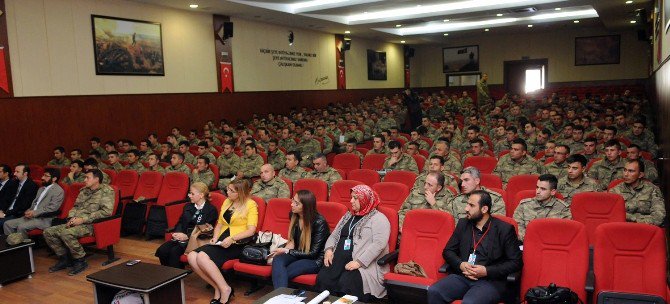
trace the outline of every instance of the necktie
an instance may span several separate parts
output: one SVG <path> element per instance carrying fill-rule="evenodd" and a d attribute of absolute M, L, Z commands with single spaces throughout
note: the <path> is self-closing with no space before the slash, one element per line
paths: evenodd
<path fill-rule="evenodd" d="M 8 210 L 12 210 L 18 198 L 23 185 L 24 185 L 25 181 L 22 183 L 20 183 L 15 196 Z"/>

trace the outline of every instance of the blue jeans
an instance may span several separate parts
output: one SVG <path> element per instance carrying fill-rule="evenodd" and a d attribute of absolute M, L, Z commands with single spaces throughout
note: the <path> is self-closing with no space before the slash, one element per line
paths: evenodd
<path fill-rule="evenodd" d="M 272 277 L 273 285 L 275 289 L 282 287 L 288 287 L 289 280 L 290 280 L 300 275 L 307 274 L 316 274 L 320 269 L 315 260 L 307 259 L 298 259 L 288 254 L 282 254 L 274 257 L 272 264 Z"/>
<path fill-rule="evenodd" d="M 494 304 L 499 302 L 500 298 L 499 293 L 492 283 L 486 280 L 470 280 L 460 275 L 452 274 L 442 279 L 428 288 L 428 303 L 433 304 L 450 303 L 456 300 L 462 299 L 462 304 L 484 304 L 489 303 Z"/>

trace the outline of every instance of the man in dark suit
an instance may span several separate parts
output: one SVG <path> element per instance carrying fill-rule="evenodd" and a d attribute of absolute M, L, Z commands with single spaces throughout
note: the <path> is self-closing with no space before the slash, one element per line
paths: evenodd
<path fill-rule="evenodd" d="M 0 225 L 4 225 L 5 221 L 23 216 L 25 212 L 30 206 L 36 196 L 38 188 L 37 184 L 29 178 L 30 170 L 26 164 L 20 164 L 15 167 L 14 176 L 17 180 L 18 186 L 16 193 L 9 201 L 6 209 L 0 210 Z"/>
<path fill-rule="evenodd" d="M 47 168 L 42 178 L 42 187 L 39 189 L 35 198 L 30 206 L 23 216 L 10 220 L 5 221 L 3 227 L 6 236 L 14 232 L 26 233 L 28 231 L 34 229 L 45 229 L 51 226 L 52 219 L 56 216 L 61 205 L 64 199 L 64 190 L 56 183 L 60 177 L 60 170 L 53 168 Z"/>
<path fill-rule="evenodd" d="M 9 205 L 16 194 L 16 191 L 18 186 L 18 182 L 13 178 L 11 169 L 12 168 L 5 164 L 1 164 L 0 167 L 0 211 L 5 212 Z"/>
<path fill-rule="evenodd" d="M 494 304 L 499 302 L 503 297 L 505 291 L 506 278 L 509 274 L 522 270 L 522 255 L 518 245 L 518 239 L 513 226 L 491 216 L 492 199 L 486 191 L 476 190 L 471 193 L 465 208 L 466 218 L 460 219 L 455 229 L 443 252 L 443 257 L 450 267 L 452 274 L 431 286 L 428 290 L 428 303 L 432 304 L 441 303 L 450 303 L 456 300 L 462 299 L 463 303 Z"/>

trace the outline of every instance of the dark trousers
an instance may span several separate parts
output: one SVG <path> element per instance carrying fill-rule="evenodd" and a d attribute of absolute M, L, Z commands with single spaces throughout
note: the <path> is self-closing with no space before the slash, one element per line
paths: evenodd
<path fill-rule="evenodd" d="M 184 268 L 184 264 L 180 261 L 180 257 L 184 254 L 186 248 L 186 244 L 175 241 L 169 241 L 162 244 L 157 250 L 155 254 L 160 260 L 161 265 L 168 266 L 176 268 Z"/>
<path fill-rule="evenodd" d="M 282 254 L 274 257 L 272 264 L 272 279 L 274 288 L 287 287 L 290 280 L 300 275 L 307 274 L 317 274 L 320 268 L 317 264 L 315 260 L 307 259 L 298 259 L 288 254 Z"/>
<path fill-rule="evenodd" d="M 492 283 L 486 280 L 470 280 L 461 275 L 451 274 L 447 277 L 442 279 L 428 288 L 428 304 L 435 304 L 450 303 L 456 300 L 462 299 L 462 304 L 484 304 L 489 303 L 494 304 L 499 302 L 500 298 L 499 293 Z"/>
<path fill-rule="evenodd" d="M 13 215 L 6 215 L 4 218 L 0 219 L 0 227 L 2 227 L 6 221 L 11 220 L 17 218 Z M 0 230 L 0 234 L 4 233 L 3 232 L 1 228 Z"/>

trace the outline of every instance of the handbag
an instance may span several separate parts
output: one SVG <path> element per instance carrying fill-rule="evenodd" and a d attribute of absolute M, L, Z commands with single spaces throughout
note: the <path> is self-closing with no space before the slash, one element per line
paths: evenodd
<path fill-rule="evenodd" d="M 550 283 L 549 286 L 541 286 L 529 288 L 525 296 L 526 303 L 531 304 L 584 304 L 578 297 L 576 293 L 565 287 L 556 286 L 554 283 Z"/>
<path fill-rule="evenodd" d="M 201 225 L 196 225 L 189 237 L 187 245 L 184 253 L 187 254 L 192 251 L 196 249 L 209 243 L 212 237 L 213 227 L 209 224 L 205 224 Z"/>
<path fill-rule="evenodd" d="M 242 256 L 240 259 L 240 261 L 251 264 L 262 265 L 267 265 L 268 256 L 270 255 L 270 248 L 272 244 L 272 239 L 268 242 L 258 242 L 251 244 L 245 246 L 242 251 Z M 262 237 L 266 232 L 258 233 L 262 236 L 257 240 L 261 241 Z M 269 231 L 266 231 L 271 234 L 273 234 Z"/>
<path fill-rule="evenodd" d="M 413 276 L 420 277 L 428 277 L 425 271 L 421 265 L 413 261 L 409 261 L 406 263 L 399 263 L 395 265 L 394 269 L 395 273 Z"/>

